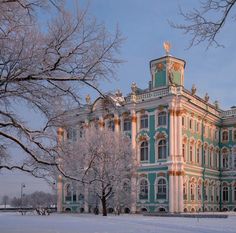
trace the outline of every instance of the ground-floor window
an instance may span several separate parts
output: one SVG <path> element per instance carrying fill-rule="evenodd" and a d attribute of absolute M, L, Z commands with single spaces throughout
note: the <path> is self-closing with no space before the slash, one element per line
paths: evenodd
<path fill-rule="evenodd" d="M 141 200 L 147 200 L 148 198 L 148 181 L 146 179 L 142 179 L 140 182 L 139 198 Z"/>
<path fill-rule="evenodd" d="M 229 194 L 228 187 L 224 186 L 226 187 L 223 187 L 223 201 L 228 201 L 229 199 L 228 195 L 229 197 Z"/>

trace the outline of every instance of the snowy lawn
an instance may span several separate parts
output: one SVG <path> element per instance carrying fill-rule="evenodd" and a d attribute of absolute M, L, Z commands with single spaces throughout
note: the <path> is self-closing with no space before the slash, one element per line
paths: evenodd
<path fill-rule="evenodd" d="M 55 214 L 48 216 L 38 216 L 33 214 L 24 216 L 14 213 L 0 213 L 0 233 L 198 233 L 222 233 L 224 232 L 231 233 L 236 233 L 236 215 L 231 215 L 226 219 L 212 219 L 208 218 L 202 219 L 187 218 L 159 217 L 144 217 L 140 215 L 126 215 L 116 216 L 112 215 L 105 217 L 86 214 L 81 215 L 75 214 Z"/>

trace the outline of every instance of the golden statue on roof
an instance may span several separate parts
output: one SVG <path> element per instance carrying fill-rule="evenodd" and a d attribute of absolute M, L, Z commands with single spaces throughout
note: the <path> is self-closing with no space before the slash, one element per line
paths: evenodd
<path fill-rule="evenodd" d="M 167 56 L 168 56 L 170 52 L 171 46 L 170 42 L 166 41 L 163 43 L 163 46 Z"/>

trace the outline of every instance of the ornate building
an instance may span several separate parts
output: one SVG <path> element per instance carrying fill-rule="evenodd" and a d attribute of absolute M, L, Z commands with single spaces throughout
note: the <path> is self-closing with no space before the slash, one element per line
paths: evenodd
<path fill-rule="evenodd" d="M 123 212 L 138 212 L 142 211 L 155 212 L 163 211 L 172 212 L 224 211 L 231 210 L 236 211 L 236 107 L 226 111 L 219 109 L 218 103 L 210 104 L 208 94 L 203 98 L 197 96 L 195 86 L 190 91 L 184 88 L 184 77 L 185 61 L 169 55 L 170 44 L 165 43 L 166 56 L 150 61 L 151 80 L 147 89 L 139 89 L 134 82 L 131 87 L 132 92 L 125 97 L 119 92 L 109 97 L 117 104 L 116 110 L 110 108 L 104 99 L 100 97 L 94 103 L 90 103 L 90 96 L 86 97 L 87 105 L 82 108 L 73 110 L 75 127 L 68 129 L 59 129 L 58 136 L 67 140 L 76 140 L 80 135 L 81 127 L 93 124 L 102 127 L 108 127 L 118 132 L 123 132 L 131 136 L 132 146 L 135 151 L 139 166 L 137 170 L 137 176 L 130 181 L 132 190 L 136 190 L 132 195 L 134 201 L 124 207 Z M 58 183 L 58 211 L 68 210 L 75 211 L 88 211 L 89 207 L 83 200 L 88 193 L 88 189 L 72 188 L 73 184 L 59 178 Z"/>

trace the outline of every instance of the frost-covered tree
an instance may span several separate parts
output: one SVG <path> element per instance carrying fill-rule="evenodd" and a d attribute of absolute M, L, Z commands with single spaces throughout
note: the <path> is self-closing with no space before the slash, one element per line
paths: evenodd
<path fill-rule="evenodd" d="M 128 137 L 108 129 L 87 128 L 83 138 L 80 138 L 76 143 L 72 144 L 67 143 L 64 147 L 65 154 L 61 161 L 61 165 L 69 176 L 82 181 L 89 186 L 90 190 L 93 190 L 94 194 L 100 199 L 102 206 L 104 216 L 107 216 L 107 208 L 108 200 L 112 200 L 114 207 L 119 207 L 126 202 L 131 202 L 127 199 L 130 195 L 126 195 L 129 190 L 130 180 L 131 176 L 135 170 L 135 162 L 133 158 L 130 144 L 130 140 Z"/>
<path fill-rule="evenodd" d="M 178 29 L 182 30 L 185 34 L 189 34 L 191 37 L 189 47 L 200 44 L 200 43 L 205 42 L 207 43 L 207 47 L 214 45 L 217 46 L 221 46 L 223 45 L 217 41 L 217 35 L 221 32 L 227 21 L 235 21 L 236 17 L 235 7 L 236 5 L 236 0 L 206 0 L 202 1 L 199 1 L 200 5 L 199 7 L 194 9 L 190 11 L 186 11 L 180 10 L 180 13 L 184 20 L 184 23 L 176 23 L 171 22 L 171 26 Z"/>
<path fill-rule="evenodd" d="M 58 164 L 59 158 L 57 140 L 55 131 L 68 107 L 77 107 L 81 105 L 81 88 L 87 87 L 92 88 L 100 93 L 98 85 L 101 80 L 113 78 L 116 66 L 121 62 L 116 57 L 122 40 L 118 29 L 113 35 L 107 32 L 103 24 L 97 23 L 95 19 L 89 16 L 87 11 L 76 7 L 74 12 L 67 11 L 64 1 L 44 0 L 5 0 L 0 2 L 0 169 L 19 169 L 40 176 L 39 170 L 48 166 L 53 166 L 60 170 Z M 33 112 L 37 114 L 40 124 L 32 124 L 28 119 L 28 115 Z M 24 161 L 19 159 L 18 154 L 24 154 Z"/>

